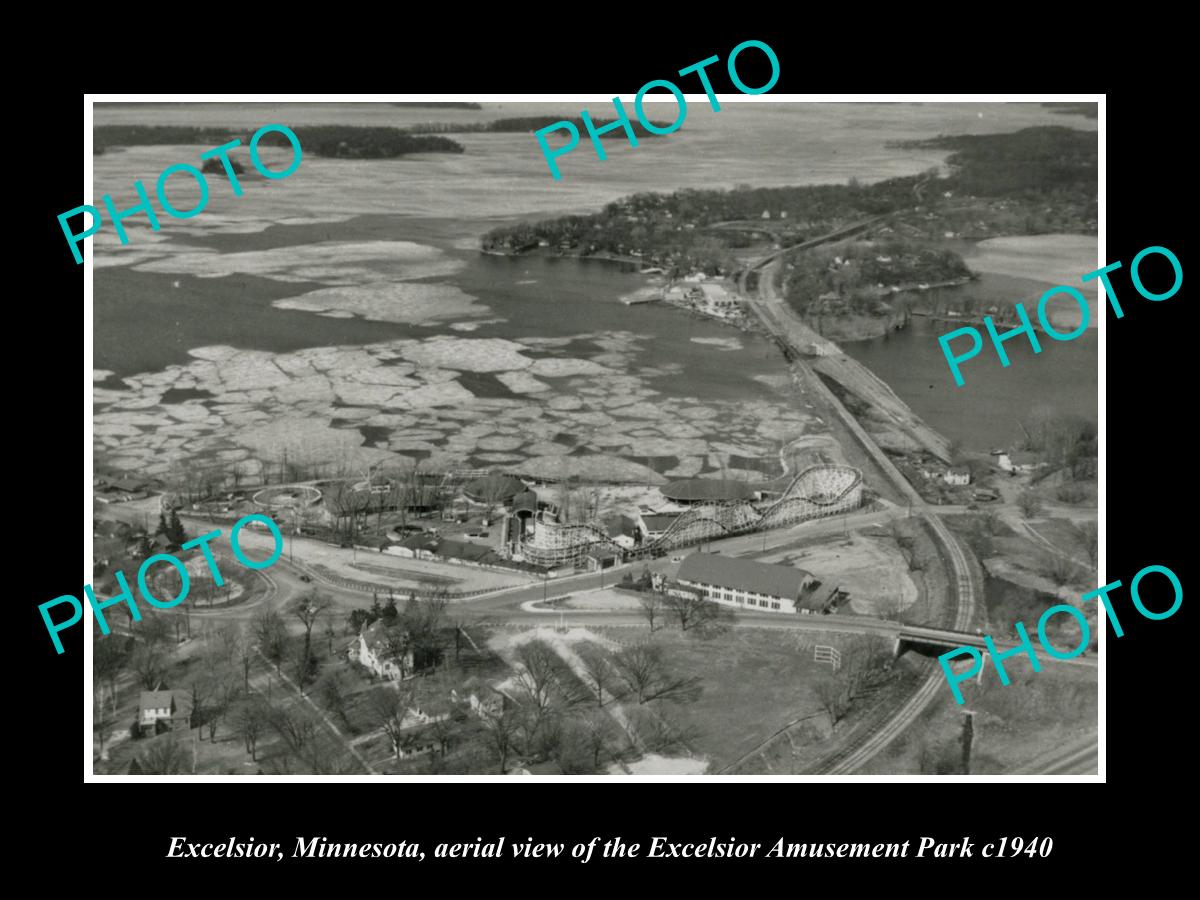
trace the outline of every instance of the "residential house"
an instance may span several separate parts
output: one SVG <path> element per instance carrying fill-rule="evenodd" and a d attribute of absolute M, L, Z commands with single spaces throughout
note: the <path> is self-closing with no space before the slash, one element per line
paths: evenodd
<path fill-rule="evenodd" d="M 1023 474 L 1030 473 L 1046 464 L 1040 461 L 1037 455 L 1028 451 L 1011 451 L 998 453 L 997 462 L 1001 469 L 1014 474 Z"/>
<path fill-rule="evenodd" d="M 348 654 L 351 661 L 360 663 L 380 677 L 395 680 L 407 679 L 414 675 L 416 666 L 414 651 L 403 628 L 389 628 L 382 620 L 378 620 L 360 632 L 357 639 L 350 644 Z"/>
<path fill-rule="evenodd" d="M 160 724 L 167 729 L 173 729 L 177 727 L 190 728 L 191 698 L 189 692 L 167 690 L 141 691 L 139 698 L 138 726 L 150 734 L 157 733 Z"/>
<path fill-rule="evenodd" d="M 947 470 L 943 477 L 945 484 L 966 486 L 970 484 L 971 480 L 971 474 L 969 468 L 962 466 L 954 466 Z"/>

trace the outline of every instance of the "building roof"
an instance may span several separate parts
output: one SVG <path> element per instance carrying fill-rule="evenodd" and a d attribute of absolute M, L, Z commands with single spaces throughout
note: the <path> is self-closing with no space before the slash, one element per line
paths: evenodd
<path fill-rule="evenodd" d="M 796 599 L 796 607 L 818 612 L 823 612 L 828 609 L 835 599 L 838 592 L 838 585 L 820 585 Z"/>
<path fill-rule="evenodd" d="M 130 476 L 122 476 L 120 477 L 108 479 L 109 488 L 115 491 L 120 491 L 133 492 L 144 490 L 147 486 L 147 482 L 143 480 Z"/>
<path fill-rule="evenodd" d="M 484 545 L 447 539 L 443 539 L 438 544 L 434 551 L 438 556 L 450 557 L 475 561 L 480 561 L 492 553 L 491 549 Z"/>
<path fill-rule="evenodd" d="M 159 691 L 141 691 L 139 699 L 139 710 L 145 711 L 165 708 L 171 710 L 172 717 L 187 717 L 191 710 L 191 693 L 187 691 L 157 690 Z"/>
<path fill-rule="evenodd" d="M 1038 455 L 1030 451 L 1020 450 L 1012 451 L 1008 454 L 1010 461 L 1014 464 L 1033 464 L 1040 461 Z"/>
<path fill-rule="evenodd" d="M 435 550 L 438 543 L 437 537 L 428 534 L 418 533 L 404 537 L 398 542 L 400 546 L 412 550 Z"/>
<path fill-rule="evenodd" d="M 158 691 L 142 691 L 140 695 L 139 705 L 142 710 L 169 708 L 172 702 L 172 691 L 168 690 L 160 690 Z"/>
<path fill-rule="evenodd" d="M 514 512 L 526 511 L 536 513 L 538 497 L 536 492 L 532 490 L 525 490 L 513 496 L 512 505 Z"/>
<path fill-rule="evenodd" d="M 948 469 L 949 474 L 961 476 L 962 475 L 969 475 L 970 471 L 968 467 L 964 466 L 953 466 Z"/>
<path fill-rule="evenodd" d="M 378 619 L 362 631 L 361 635 L 367 647 L 378 657 L 390 649 L 392 638 L 401 636 L 405 633 L 402 628 L 394 627 L 389 627 L 384 619 Z"/>
<path fill-rule="evenodd" d="M 605 521 L 606 530 L 609 537 L 632 536 L 636 534 L 638 530 L 636 522 L 628 516 L 622 515 L 609 516 Z"/>
<path fill-rule="evenodd" d="M 525 492 L 526 488 L 524 482 L 513 476 L 500 473 L 492 473 L 476 479 L 467 484 L 462 493 L 470 499 L 481 502 L 508 502 L 517 494 Z"/>
<path fill-rule="evenodd" d="M 783 565 L 761 563 L 756 561 L 716 554 L 694 553 L 683 560 L 677 576 L 679 580 L 702 583 L 791 599 L 795 599 L 799 595 L 803 585 L 813 575 L 805 570 Z"/>
<path fill-rule="evenodd" d="M 677 513 L 667 513 L 665 514 L 659 514 L 641 515 L 640 518 L 646 529 L 651 532 L 659 532 L 664 531 L 681 515 Z"/>
<path fill-rule="evenodd" d="M 726 479 L 706 478 L 698 478 L 672 482 L 660 488 L 660 493 L 669 499 L 678 502 L 723 501 L 727 500 L 752 499 L 754 495 L 754 489 L 744 482 Z"/>

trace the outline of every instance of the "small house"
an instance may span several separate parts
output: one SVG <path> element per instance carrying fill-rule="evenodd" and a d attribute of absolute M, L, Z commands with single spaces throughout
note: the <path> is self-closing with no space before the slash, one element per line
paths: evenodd
<path fill-rule="evenodd" d="M 389 628 L 383 620 L 378 620 L 361 631 L 356 640 L 351 643 L 348 654 L 352 662 L 358 662 L 379 676 L 391 680 L 403 680 L 413 676 L 416 668 L 415 654 L 403 628 Z"/>
<path fill-rule="evenodd" d="M 943 477 L 944 483 L 951 485 L 962 486 L 969 485 L 971 481 L 971 474 L 969 468 L 962 466 L 954 466 L 947 470 Z"/>
<path fill-rule="evenodd" d="M 167 690 L 142 691 L 139 698 L 138 726 L 152 734 L 156 733 L 160 724 L 167 729 L 173 729 L 181 726 L 185 728 L 190 727 L 191 699 L 187 692 Z"/>

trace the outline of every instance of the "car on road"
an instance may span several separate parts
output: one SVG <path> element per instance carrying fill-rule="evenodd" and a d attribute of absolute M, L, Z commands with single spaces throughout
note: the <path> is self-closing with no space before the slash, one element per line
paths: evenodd
<path fill-rule="evenodd" d="M 683 558 L 682 556 L 673 556 L 671 560 L 673 562 L 682 562 Z"/>

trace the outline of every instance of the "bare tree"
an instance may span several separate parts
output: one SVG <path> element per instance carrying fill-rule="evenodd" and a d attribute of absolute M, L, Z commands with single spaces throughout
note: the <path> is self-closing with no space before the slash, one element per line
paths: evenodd
<path fill-rule="evenodd" d="M 304 642 L 303 649 L 302 678 L 306 677 L 311 657 L 311 636 L 313 628 L 319 619 L 331 604 L 331 599 L 314 588 L 295 600 L 289 607 L 289 612 L 301 622 L 304 628 Z"/>
<path fill-rule="evenodd" d="M 994 536 L 1000 533 L 1003 526 L 1002 520 L 998 512 L 994 509 L 987 509 L 981 514 L 980 519 L 983 528 L 988 535 Z"/>
<path fill-rule="evenodd" d="M 614 655 L 613 662 L 623 682 L 640 704 L 658 700 L 673 702 L 692 702 L 698 698 L 702 689 L 699 677 L 675 675 L 668 670 L 660 647 L 649 645 L 639 645 L 626 648 Z"/>
<path fill-rule="evenodd" d="M 517 689 L 531 710 L 530 721 L 530 733 L 537 730 L 553 703 L 554 689 L 558 682 L 558 656 L 548 644 L 540 640 L 532 640 L 520 645 L 516 652 L 516 659 L 521 669 L 516 678 Z"/>
<path fill-rule="evenodd" d="M 645 749 L 654 752 L 668 752 L 690 749 L 687 743 L 698 735 L 695 727 L 687 727 L 661 709 L 656 710 L 649 707 L 640 707 L 632 711 L 631 724 L 637 739 Z"/>
<path fill-rule="evenodd" d="M 611 688 L 618 679 L 615 671 L 602 650 L 597 645 L 587 645 L 579 649 L 578 654 L 583 664 L 587 684 L 594 689 L 597 706 L 603 706 L 605 689 L 607 685 L 611 693 Z"/>
<path fill-rule="evenodd" d="M 282 619 L 275 610 L 267 609 L 256 614 L 251 623 L 252 634 L 260 650 L 266 658 L 272 662 L 279 671 L 284 656 L 286 645 L 286 630 Z"/>
<path fill-rule="evenodd" d="M 155 743 L 139 760 L 139 765 L 143 773 L 149 775 L 172 775 L 184 773 L 186 765 L 185 761 L 186 757 L 185 752 L 175 738 L 170 738 Z"/>
<path fill-rule="evenodd" d="M 688 593 L 680 593 L 663 595 L 663 606 L 679 620 L 681 630 L 685 631 L 690 627 L 718 618 L 720 611 L 719 605 L 700 596 Z"/>
<path fill-rule="evenodd" d="M 224 720 L 241 694 L 241 684 L 236 672 L 223 667 L 215 676 L 212 693 L 206 717 L 206 723 L 209 729 L 209 742 L 215 742 L 215 735 L 220 722 Z"/>
<path fill-rule="evenodd" d="M 270 711 L 260 697 L 255 696 L 244 699 L 235 709 L 233 715 L 233 721 L 236 732 L 243 740 L 247 752 L 251 755 L 252 761 L 257 761 L 256 756 L 257 743 L 270 717 Z"/>
<path fill-rule="evenodd" d="M 245 622 L 239 622 L 237 628 L 237 639 L 232 652 L 235 662 L 240 665 L 243 673 L 243 691 L 248 694 L 250 690 L 249 681 L 249 673 L 255 651 L 254 646 L 254 637 L 251 629 Z"/>
<path fill-rule="evenodd" d="M 1082 534 L 1082 538 L 1089 561 L 1093 569 L 1097 568 L 1098 560 L 1098 524 L 1096 520 L 1088 520 L 1079 527 Z"/>
<path fill-rule="evenodd" d="M 328 616 L 325 620 L 323 628 L 323 633 L 327 640 L 327 652 L 331 658 L 334 654 L 334 640 L 337 634 L 335 622 L 333 616 Z"/>
<path fill-rule="evenodd" d="M 293 752 L 299 753 L 313 740 L 320 730 L 320 725 L 307 711 L 274 707 L 270 709 L 269 723 Z"/>
<path fill-rule="evenodd" d="M 1026 490 L 1021 493 L 1017 499 L 1017 504 L 1024 518 L 1029 519 L 1039 515 L 1042 509 L 1042 503 L 1040 497 L 1032 491 Z"/>
<path fill-rule="evenodd" d="M 870 637 L 856 642 L 842 651 L 840 667 L 835 675 L 816 684 L 814 691 L 819 704 L 829 714 L 831 725 L 836 725 L 851 708 L 855 700 L 859 699 L 874 686 L 885 658 L 881 643 Z"/>
<path fill-rule="evenodd" d="M 336 671 L 331 671 L 321 679 L 318 689 L 318 694 L 322 704 L 330 711 L 339 717 L 349 731 L 353 729 L 347 715 L 347 702 L 341 678 Z"/>
<path fill-rule="evenodd" d="M 655 621 L 664 605 L 664 595 L 654 591 L 639 592 L 639 602 L 643 616 L 648 622 L 650 630 L 653 633 L 655 626 Z"/>
<path fill-rule="evenodd" d="M 164 647 L 170 643 L 170 627 L 166 617 L 159 615 L 151 615 L 143 618 L 140 624 L 138 635 L 146 645 L 157 648 Z"/>
<path fill-rule="evenodd" d="M 1053 551 L 1050 556 L 1047 573 L 1059 591 L 1064 587 L 1070 584 L 1080 576 L 1079 568 L 1074 561 Z"/>
<path fill-rule="evenodd" d="M 203 667 L 194 675 L 188 684 L 191 706 L 189 727 L 197 729 L 199 738 L 203 739 L 203 727 L 206 715 L 210 712 L 208 708 L 209 702 L 215 695 L 217 688 L 217 673 Z"/>
<path fill-rule="evenodd" d="M 599 770 L 602 756 L 607 748 L 608 735 L 611 728 L 611 720 L 607 714 L 593 710 L 582 717 L 583 731 L 586 745 L 592 757 L 592 765 L 594 770 Z"/>
<path fill-rule="evenodd" d="M 494 473 L 485 477 L 480 498 L 484 503 L 486 508 L 485 516 L 488 522 L 492 521 L 495 508 L 509 499 L 507 479 L 500 475 Z"/>
<path fill-rule="evenodd" d="M 414 692 L 412 687 L 401 684 L 394 687 L 390 686 L 377 687 L 370 692 L 369 703 L 375 720 L 387 735 L 392 745 L 397 762 L 401 759 L 406 746 L 411 738 L 413 722 L 409 721 Z"/>
<path fill-rule="evenodd" d="M 117 635 L 110 635 L 106 637 L 96 636 L 93 643 L 93 674 L 95 679 L 108 688 L 111 706 L 114 714 L 117 706 L 117 683 L 120 676 L 130 661 L 125 639 Z"/>
<path fill-rule="evenodd" d="M 115 724 L 113 716 L 116 711 L 111 709 L 106 712 L 103 699 L 96 696 L 94 704 L 93 729 L 99 744 L 99 756 L 102 761 L 105 757 L 105 742 L 111 734 Z"/>
<path fill-rule="evenodd" d="M 906 563 L 911 569 L 913 562 L 916 558 L 916 539 L 907 529 L 901 520 L 893 519 L 890 523 L 889 529 L 892 537 L 896 543 Z"/>
<path fill-rule="evenodd" d="M 166 670 L 166 664 L 164 656 L 161 651 L 151 645 L 141 644 L 135 648 L 130 660 L 130 668 L 135 674 L 145 690 L 150 691 L 157 689 Z"/>
<path fill-rule="evenodd" d="M 518 732 L 521 726 L 521 713 L 518 708 L 506 706 L 502 710 L 483 719 L 489 739 L 498 759 L 499 774 L 506 774 L 509 757 L 515 749 Z"/>
<path fill-rule="evenodd" d="M 846 683 L 835 676 L 818 682 L 814 686 L 813 691 L 816 699 L 821 708 L 827 713 L 831 726 L 836 726 L 849 710 L 850 704 L 850 698 Z"/>

